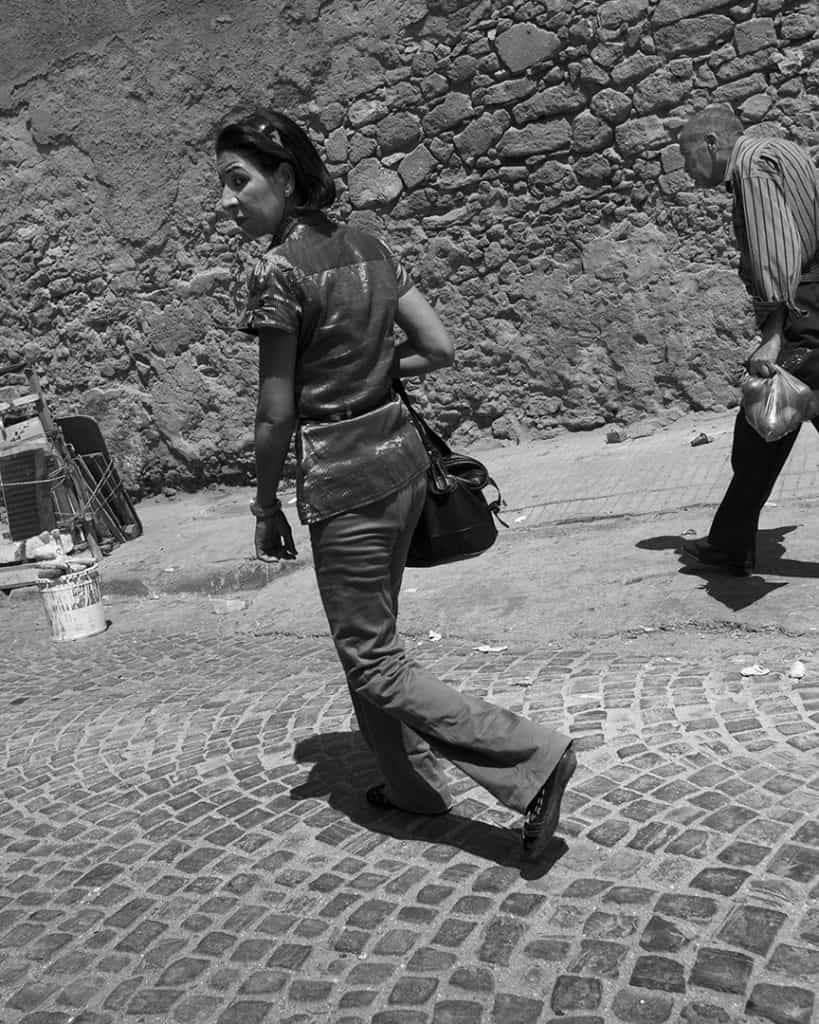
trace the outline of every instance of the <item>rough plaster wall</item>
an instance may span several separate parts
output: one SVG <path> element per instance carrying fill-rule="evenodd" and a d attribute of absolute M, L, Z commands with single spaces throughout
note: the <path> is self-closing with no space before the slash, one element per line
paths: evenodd
<path fill-rule="evenodd" d="M 217 188 L 211 147 L 215 127 L 228 113 L 268 102 L 290 111 L 313 130 L 343 186 L 338 211 L 386 234 L 440 310 L 458 345 L 458 369 L 431 377 L 424 386 L 439 423 L 461 441 L 491 435 L 504 441 L 650 416 L 665 421 L 691 409 L 718 408 L 735 401 L 736 368 L 752 333 L 746 297 L 736 279 L 725 196 L 691 191 L 674 137 L 686 115 L 713 100 L 731 101 L 754 131 L 782 131 L 813 149 L 819 140 L 816 0 L 726 2 L 722 0 L 534 0 L 504 4 L 453 0 L 232 0 L 4 0 L 9 11 L 0 28 L 0 265 L 0 361 L 26 356 L 39 368 L 58 412 L 81 411 L 97 417 L 133 488 L 248 480 L 251 471 L 256 352 L 233 328 L 235 294 L 251 254 L 216 214 Z"/>

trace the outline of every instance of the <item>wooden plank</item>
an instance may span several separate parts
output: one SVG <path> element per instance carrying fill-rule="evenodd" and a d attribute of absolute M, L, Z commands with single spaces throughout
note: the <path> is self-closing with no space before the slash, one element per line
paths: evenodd
<path fill-rule="evenodd" d="M 40 571 L 39 567 L 35 564 L 24 564 L 22 565 L 0 566 L 0 590 L 9 590 L 25 586 L 36 585 Z"/>
<path fill-rule="evenodd" d="M 23 452 L 37 450 L 48 450 L 52 447 L 49 440 L 44 434 L 40 436 L 27 437 L 16 441 L 0 440 L 0 457 L 12 456 Z"/>
<path fill-rule="evenodd" d="M 36 407 L 41 398 L 36 394 L 27 394 L 25 395 L 17 396 L 7 401 L 0 402 L 0 415 L 6 415 L 11 411 L 18 412 L 22 410 L 29 410 Z"/>

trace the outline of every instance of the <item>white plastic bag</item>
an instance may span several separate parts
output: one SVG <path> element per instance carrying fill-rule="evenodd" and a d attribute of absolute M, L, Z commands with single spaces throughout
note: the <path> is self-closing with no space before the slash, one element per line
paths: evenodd
<path fill-rule="evenodd" d="M 796 430 L 801 423 L 819 416 L 819 399 L 811 388 L 786 370 L 776 365 L 774 377 L 766 378 L 746 374 L 741 384 L 742 404 L 747 421 L 764 440 L 770 442 L 775 441 Z"/>

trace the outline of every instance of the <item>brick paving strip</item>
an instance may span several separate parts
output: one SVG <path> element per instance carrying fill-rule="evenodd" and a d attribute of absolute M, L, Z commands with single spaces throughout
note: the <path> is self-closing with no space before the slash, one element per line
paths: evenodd
<path fill-rule="evenodd" d="M 572 731 L 581 756 L 549 864 L 538 870 L 519 861 L 516 817 L 455 775 L 456 809 L 446 818 L 420 819 L 368 808 L 362 790 L 375 778 L 369 756 L 351 729 L 348 700 L 329 641 L 286 637 L 112 634 L 69 646 L 50 643 L 23 621 L 35 608 L 18 612 L 19 630 L 0 666 L 0 1023 L 5 1024 L 112 1024 L 116 1022 L 402 1024 L 735 1024 L 758 1020 L 786 1024 L 816 1023 L 819 974 L 819 822 L 819 688 L 810 658 L 806 678 L 741 677 L 739 664 L 683 660 L 663 653 L 661 634 L 609 648 L 482 653 L 459 641 L 413 645 L 420 658 L 453 684 Z"/>
<path fill-rule="evenodd" d="M 558 460 L 545 449 L 544 466 L 560 467 L 550 478 L 546 489 L 550 499 L 525 506 L 506 510 L 512 524 L 528 528 L 553 523 L 603 519 L 616 516 L 633 516 L 676 511 L 680 509 L 719 505 L 731 475 L 729 438 L 723 436 L 712 449 L 694 448 L 680 442 L 672 448 L 661 438 L 634 442 L 636 447 L 621 447 Z M 819 495 L 819 478 L 815 437 L 805 429 L 800 433 L 793 451 L 771 494 L 770 500 L 774 505 L 789 499 L 815 500 Z"/>

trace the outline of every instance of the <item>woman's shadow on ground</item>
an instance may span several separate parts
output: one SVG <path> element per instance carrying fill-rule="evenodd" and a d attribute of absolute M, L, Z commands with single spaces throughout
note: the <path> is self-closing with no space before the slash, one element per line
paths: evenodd
<path fill-rule="evenodd" d="M 674 550 L 681 562 L 680 574 L 700 576 L 705 582 L 705 591 L 711 597 L 735 611 L 748 607 L 771 593 L 787 585 L 787 581 L 770 581 L 759 574 L 766 573 L 779 577 L 798 578 L 819 578 L 819 562 L 805 562 L 783 557 L 786 551 L 784 540 L 787 534 L 798 528 L 794 525 L 761 530 L 758 534 L 756 572 L 749 577 L 737 577 L 717 568 L 701 564 L 684 554 L 683 545 L 687 538 L 673 535 L 665 535 L 643 539 L 635 546 L 645 550 Z"/>
<path fill-rule="evenodd" d="M 456 808 L 447 814 L 431 817 L 378 809 L 368 804 L 364 795 L 367 788 L 379 780 L 375 762 L 360 733 L 356 732 L 316 733 L 297 742 L 294 752 L 296 762 L 311 765 L 309 777 L 305 782 L 291 789 L 290 796 L 295 800 L 326 797 L 330 806 L 364 829 L 396 838 L 420 842 L 445 844 L 502 866 L 518 869 L 523 879 L 542 878 L 569 848 L 562 839 L 554 838 L 543 856 L 535 863 L 523 859 L 519 831 L 478 821 L 464 815 L 470 811 L 471 800 L 456 802 Z M 474 801 L 475 811 L 483 810 L 482 805 Z"/>

